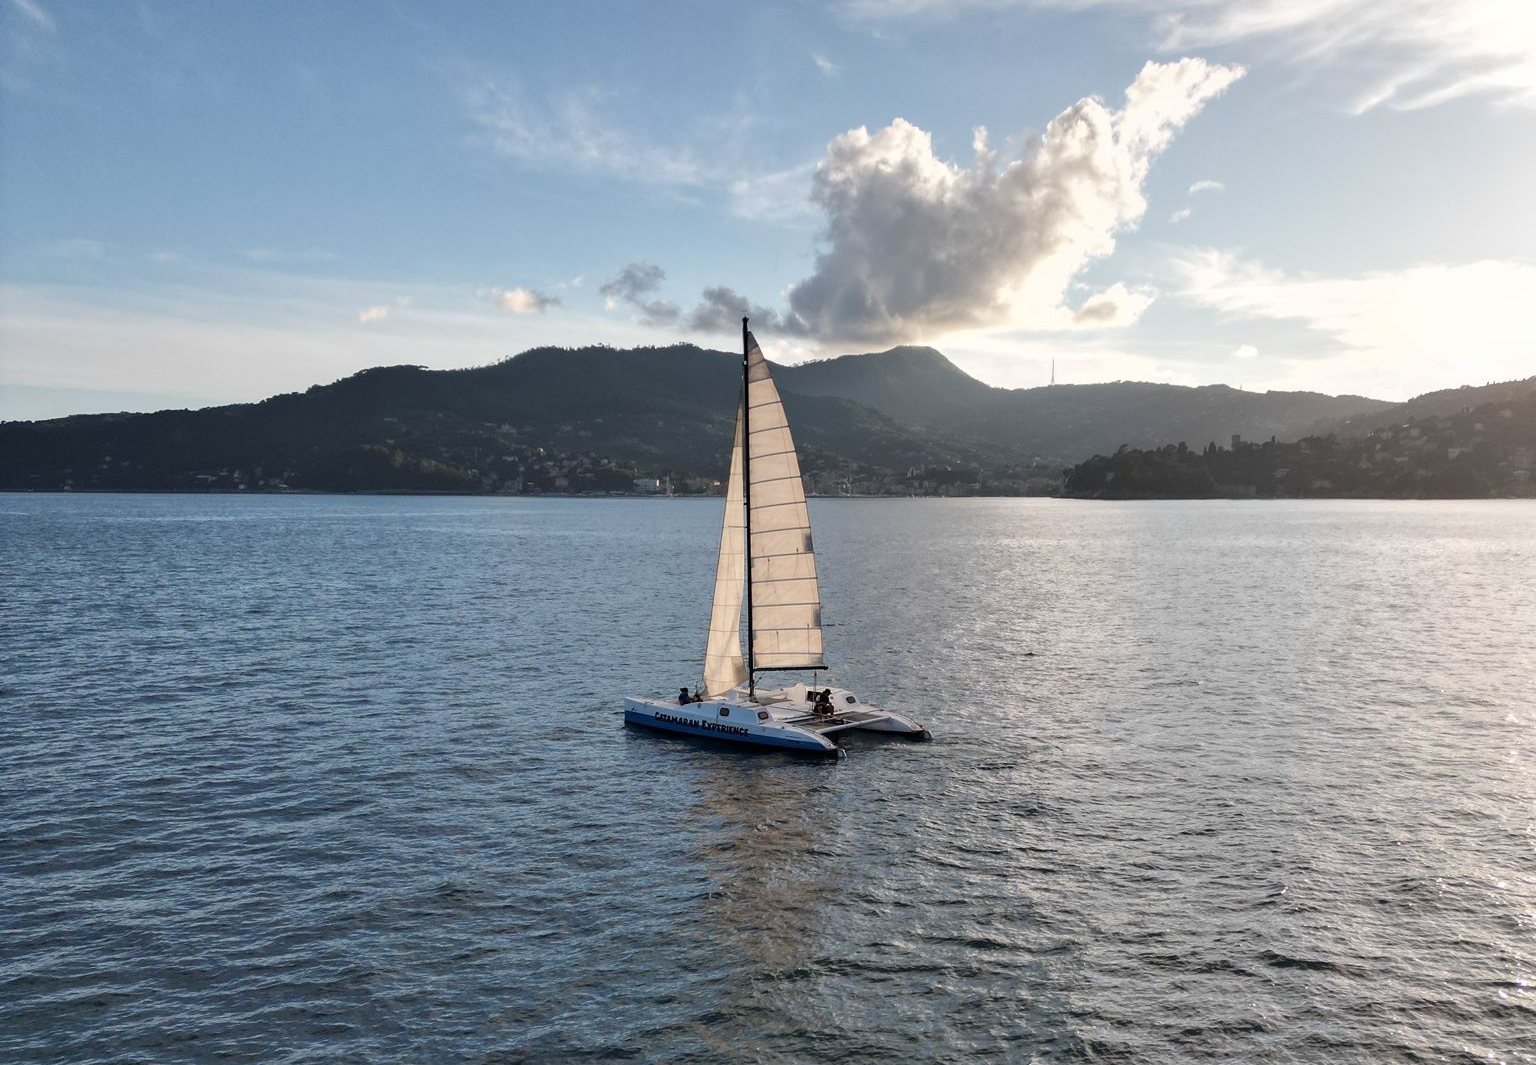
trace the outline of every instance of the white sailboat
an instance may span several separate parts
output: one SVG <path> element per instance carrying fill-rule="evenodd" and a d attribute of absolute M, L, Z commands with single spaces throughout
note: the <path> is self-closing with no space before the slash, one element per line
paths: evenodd
<path fill-rule="evenodd" d="M 906 716 L 864 704 L 852 691 L 795 684 L 771 690 L 757 687 L 757 673 L 771 671 L 824 671 L 820 597 L 808 512 L 796 453 L 781 400 L 767 362 L 743 320 L 743 394 L 738 409 L 700 699 L 626 697 L 625 724 L 696 736 L 834 757 L 844 754 L 833 738 L 840 731 L 857 729 L 928 740 L 928 731 Z M 744 658 L 740 622 L 745 604 L 749 637 Z"/>

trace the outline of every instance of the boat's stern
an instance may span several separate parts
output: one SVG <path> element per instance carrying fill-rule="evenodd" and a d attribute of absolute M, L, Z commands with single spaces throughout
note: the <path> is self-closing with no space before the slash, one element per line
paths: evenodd
<path fill-rule="evenodd" d="M 851 691 L 841 688 L 819 688 L 801 683 L 783 688 L 758 692 L 758 696 L 778 719 L 789 721 L 823 734 L 849 729 L 894 735 L 925 742 L 932 738 L 928 730 L 909 716 L 864 703 Z M 827 709 L 817 710 L 817 692 L 828 693 Z"/>

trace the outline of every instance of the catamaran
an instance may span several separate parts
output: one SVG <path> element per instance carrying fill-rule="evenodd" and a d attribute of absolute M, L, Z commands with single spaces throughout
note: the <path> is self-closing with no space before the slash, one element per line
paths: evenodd
<path fill-rule="evenodd" d="M 850 729 L 929 739 L 928 731 L 906 716 L 866 704 L 846 688 L 816 688 L 815 676 L 825 669 L 819 589 L 808 512 L 798 460 L 783 406 L 768 364 L 743 318 L 742 396 L 738 406 L 700 699 L 627 697 L 623 706 L 626 724 L 701 737 L 831 757 L 845 755 L 833 736 Z M 759 672 L 811 672 L 813 681 L 767 690 L 756 685 Z M 741 623 L 744 602 L 749 636 L 743 657 Z"/>

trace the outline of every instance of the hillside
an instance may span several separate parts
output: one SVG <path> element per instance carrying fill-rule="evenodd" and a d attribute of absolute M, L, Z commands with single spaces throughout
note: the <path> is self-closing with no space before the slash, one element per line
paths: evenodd
<path fill-rule="evenodd" d="M 366 370 L 337 382 L 253 404 L 149 414 L 79 416 L 51 421 L 0 425 L 0 489 L 194 490 L 287 488 L 338 491 L 629 491 L 635 478 L 672 476 L 684 489 L 707 490 L 726 467 L 735 411 L 740 356 L 683 345 L 660 349 L 535 349 L 492 366 L 449 372 L 397 365 Z M 887 415 L 837 396 L 801 396 L 786 392 L 786 406 L 795 424 L 805 471 L 844 488 L 852 462 L 866 478 L 956 465 L 1003 474 L 1009 458 L 996 449 L 901 424 Z"/>
<path fill-rule="evenodd" d="M 782 389 L 808 396 L 836 396 L 848 399 L 907 423 L 935 427 L 962 427 L 975 412 L 989 404 L 1000 390 L 971 378 L 935 349 L 924 347 L 898 347 L 882 353 L 845 356 L 776 369 L 775 376 Z"/>
<path fill-rule="evenodd" d="M 1519 402 L 1536 388 L 1536 376 L 1526 379 L 1441 390 L 1420 395 L 1404 402 L 1349 416 L 1322 419 L 1312 427 L 1310 435 L 1362 436 L 1378 429 L 1429 417 L 1453 415 L 1485 404 Z"/>
<path fill-rule="evenodd" d="M 631 491 L 637 478 L 671 478 L 678 491 L 710 491 L 725 467 L 739 384 L 739 354 L 677 345 L 629 350 L 536 348 L 490 366 L 442 372 L 411 366 L 378 367 L 329 384 L 255 403 L 188 411 L 81 416 L 41 422 L 0 424 L 0 489 L 439 491 L 468 492 Z M 1062 468 L 1087 456 L 1182 441 L 1200 453 L 1231 438 L 1295 440 L 1326 424 L 1338 436 L 1521 391 L 1522 383 L 1436 393 L 1397 405 L 1359 397 L 1124 382 L 1008 390 L 972 379 L 932 348 L 906 347 L 775 369 L 813 488 L 821 492 L 1006 494 L 1054 491 Z"/>
<path fill-rule="evenodd" d="M 932 348 L 905 347 L 878 354 L 853 355 L 786 368 L 779 376 L 783 387 L 809 395 L 841 395 L 908 423 L 942 431 L 1023 455 L 1068 462 L 1123 446 L 1154 447 L 1173 438 L 1192 442 L 1227 441 L 1235 434 L 1248 438 L 1295 439 L 1312 431 L 1320 420 L 1368 416 L 1393 405 L 1359 396 L 1333 397 L 1311 392 L 1248 392 L 1223 385 L 1196 387 L 1137 382 L 1052 386 L 1024 389 L 998 389 L 971 378 Z"/>
<path fill-rule="evenodd" d="M 1226 497 L 1230 498 L 1325 497 L 1447 498 L 1536 497 L 1536 382 L 1527 382 L 1513 397 L 1462 409 L 1455 413 L 1430 415 L 1379 428 L 1359 437 L 1313 436 L 1294 442 L 1242 443 L 1231 449 L 1210 445 L 1197 451 L 1171 444 L 1152 450 L 1124 448 L 1109 456 L 1097 455 L 1068 472 L 1064 494 L 1087 498 L 1122 499 Z"/>

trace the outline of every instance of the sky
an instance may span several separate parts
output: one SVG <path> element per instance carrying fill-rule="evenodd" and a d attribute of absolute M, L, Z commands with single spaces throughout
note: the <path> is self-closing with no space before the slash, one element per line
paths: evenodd
<path fill-rule="evenodd" d="M 1122 379 L 1361 394 L 1385 399 L 1536 374 L 1536 12 L 1529 0 L 902 0 L 761 3 L 499 3 L 0 0 L 0 420 L 255 401 L 389 363 L 449 368 L 490 364 L 535 346 L 737 345 L 743 313 L 771 359 L 787 362 L 926 343 L 983 382 L 1013 388 Z"/>

